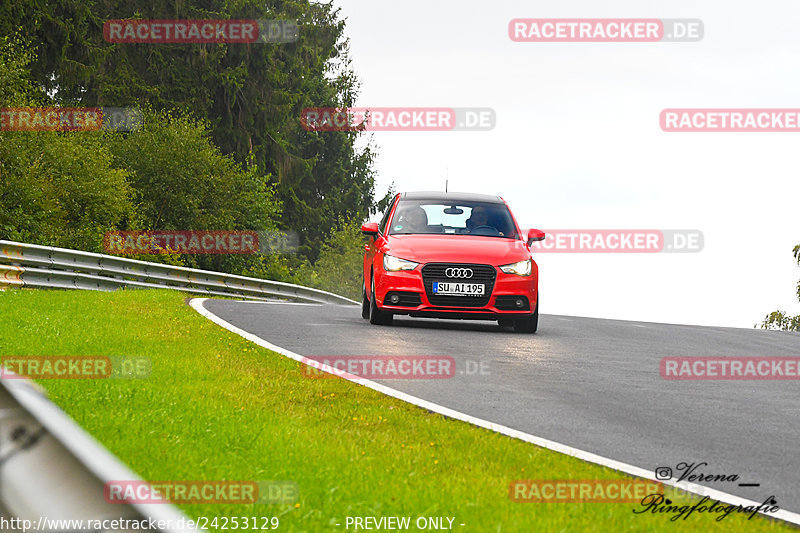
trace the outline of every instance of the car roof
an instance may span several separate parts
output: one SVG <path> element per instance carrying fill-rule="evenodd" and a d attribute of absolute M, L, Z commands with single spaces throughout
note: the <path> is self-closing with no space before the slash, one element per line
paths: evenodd
<path fill-rule="evenodd" d="M 401 199 L 418 200 L 425 200 L 440 201 L 444 203 L 454 202 L 456 203 L 461 201 L 470 202 L 504 203 L 503 199 L 499 196 L 473 193 L 453 192 L 427 191 L 419 191 L 415 192 L 407 192 L 401 194 Z"/>

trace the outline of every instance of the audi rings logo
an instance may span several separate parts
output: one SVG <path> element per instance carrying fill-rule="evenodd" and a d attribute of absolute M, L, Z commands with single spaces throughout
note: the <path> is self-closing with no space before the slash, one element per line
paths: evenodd
<path fill-rule="evenodd" d="M 447 268 L 445 271 L 445 275 L 450 278 L 460 278 L 467 279 L 472 278 L 473 274 L 473 270 L 469 268 Z"/>

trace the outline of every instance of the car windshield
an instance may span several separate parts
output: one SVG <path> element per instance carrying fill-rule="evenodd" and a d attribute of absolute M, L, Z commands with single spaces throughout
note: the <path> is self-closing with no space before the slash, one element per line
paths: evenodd
<path fill-rule="evenodd" d="M 389 227 L 389 235 L 416 234 L 438 234 L 471 235 L 516 239 L 518 237 L 512 217 L 506 205 L 502 203 L 468 202 L 443 203 L 439 200 L 435 201 L 415 200 L 400 200 Z"/>

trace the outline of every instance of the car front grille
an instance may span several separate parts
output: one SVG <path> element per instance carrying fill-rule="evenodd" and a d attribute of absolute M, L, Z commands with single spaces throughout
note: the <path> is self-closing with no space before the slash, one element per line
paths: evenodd
<path fill-rule="evenodd" d="M 496 269 L 492 265 L 472 264 L 440 263 L 429 263 L 422 268 L 422 277 L 427 297 L 432 305 L 448 307 L 482 307 L 487 305 L 491 297 L 497 273 Z M 436 295 L 432 294 L 433 282 L 442 282 L 481 283 L 485 285 L 485 293 L 482 297 Z M 467 279 L 446 277 L 445 272 L 450 267 L 457 268 L 470 268 L 473 272 L 473 276 Z"/>

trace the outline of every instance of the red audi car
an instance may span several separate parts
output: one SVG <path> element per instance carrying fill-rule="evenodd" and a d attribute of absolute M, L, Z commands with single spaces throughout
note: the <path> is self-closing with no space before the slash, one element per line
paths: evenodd
<path fill-rule="evenodd" d="M 391 324 L 394 315 L 456 319 L 497 320 L 501 326 L 513 327 L 516 332 L 536 332 L 538 325 L 538 268 L 530 253 L 531 242 L 544 240 L 545 234 L 532 228 L 524 238 L 506 203 L 501 197 L 466 193 L 414 192 L 396 195 L 380 223 L 367 223 L 362 226 L 362 233 L 370 237 L 364 257 L 362 316 L 373 324 Z"/>

